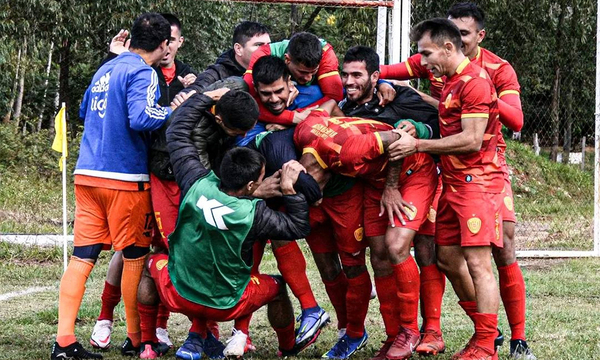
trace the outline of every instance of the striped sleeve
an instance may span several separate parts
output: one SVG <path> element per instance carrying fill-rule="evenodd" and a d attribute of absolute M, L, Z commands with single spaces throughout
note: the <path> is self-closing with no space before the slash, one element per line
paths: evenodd
<path fill-rule="evenodd" d="M 127 101 L 129 124 L 132 129 L 138 131 L 151 131 L 160 128 L 166 121 L 172 111 L 169 107 L 161 107 L 156 103 L 160 97 L 160 91 L 156 72 L 151 67 L 142 67 L 139 72 L 134 73 L 127 86 Z"/>

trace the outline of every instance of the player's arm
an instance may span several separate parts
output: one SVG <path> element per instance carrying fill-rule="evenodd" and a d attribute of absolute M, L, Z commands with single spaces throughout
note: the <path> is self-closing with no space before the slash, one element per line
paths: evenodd
<path fill-rule="evenodd" d="M 164 124 L 171 113 L 172 109 L 168 107 L 161 107 L 156 103 L 160 97 L 160 91 L 158 87 L 158 78 L 156 73 L 151 67 L 143 67 L 132 76 L 127 87 L 127 102 L 129 126 L 136 131 L 150 131 L 158 129 Z"/>
<path fill-rule="evenodd" d="M 426 69 L 420 65 L 421 58 L 421 54 L 415 54 L 407 59 L 406 61 L 400 63 L 389 65 L 380 65 L 380 78 L 385 79 L 408 80 L 423 77 L 427 77 Z"/>
<path fill-rule="evenodd" d="M 198 121 L 202 119 L 201 110 L 208 106 L 209 102 L 212 104 L 212 100 L 207 96 L 200 94 L 195 94 L 190 100 L 186 102 L 174 112 L 171 119 L 171 123 L 166 132 L 167 146 L 176 181 L 181 189 L 183 195 L 200 178 L 204 176 L 209 172 L 203 164 L 198 155 L 198 150 L 194 144 L 192 137 L 192 133 L 197 126 Z"/>
<path fill-rule="evenodd" d="M 189 92 L 193 90 L 197 92 L 201 92 L 207 87 L 217 81 L 220 80 L 220 76 L 218 70 L 214 67 L 218 65 L 211 65 L 203 72 L 197 75 L 196 79 L 193 84 L 189 86 L 180 92 Z"/>
<path fill-rule="evenodd" d="M 520 86 L 518 82 L 516 73 L 510 64 L 506 63 L 505 65 L 500 67 L 496 73 L 494 79 L 494 84 L 496 88 L 498 96 L 498 106 L 501 123 L 510 129 L 516 132 L 521 131 L 524 123 L 524 118 L 521 105 L 520 96 Z"/>
<path fill-rule="evenodd" d="M 340 75 L 338 70 L 339 68 L 339 62 L 330 44 L 327 44 L 324 50 L 317 74 L 317 81 L 324 96 L 328 99 L 332 99 L 340 102 L 343 98 L 343 87 Z"/>
<path fill-rule="evenodd" d="M 270 44 L 264 44 L 257 49 L 252 55 L 251 59 L 249 63 L 249 66 L 243 76 L 244 81 L 247 83 L 249 89 L 249 93 L 259 102 L 253 82 L 252 70 L 255 63 L 258 59 L 264 56 L 271 55 L 271 51 Z"/>
<path fill-rule="evenodd" d="M 388 174 L 387 174 L 384 188 L 380 202 L 380 216 L 387 212 L 390 223 L 392 227 L 395 227 L 394 215 L 401 221 L 402 225 L 405 225 L 405 221 L 402 215 L 403 214 L 410 218 L 410 214 L 407 210 L 407 208 L 414 208 L 408 202 L 404 201 L 399 190 L 399 181 L 402 168 L 402 160 L 397 161 L 390 161 L 388 164 Z"/>

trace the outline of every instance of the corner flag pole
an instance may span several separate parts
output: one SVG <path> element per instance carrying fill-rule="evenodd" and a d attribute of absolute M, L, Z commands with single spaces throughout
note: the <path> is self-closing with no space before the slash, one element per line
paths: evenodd
<path fill-rule="evenodd" d="M 66 158 L 65 154 L 67 154 L 66 117 L 66 113 L 61 119 L 62 125 L 62 129 L 64 129 L 64 135 L 66 135 L 62 137 L 62 152 L 63 156 L 61 157 L 62 167 L 62 189 L 63 211 L 63 271 L 66 272 L 67 266 L 67 183 L 67 173 Z M 63 110 L 66 106 L 63 101 L 62 106 Z"/>

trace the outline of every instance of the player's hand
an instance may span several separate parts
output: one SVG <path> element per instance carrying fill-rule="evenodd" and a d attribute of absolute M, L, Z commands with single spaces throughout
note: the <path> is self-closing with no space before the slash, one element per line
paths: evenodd
<path fill-rule="evenodd" d="M 389 146 L 388 151 L 390 161 L 397 161 L 415 153 L 416 153 L 416 139 L 414 138 L 404 131 L 399 129 L 396 129 L 392 131 L 399 133 L 401 137 Z"/>
<path fill-rule="evenodd" d="M 294 124 L 298 124 L 306 119 L 312 110 L 316 109 L 319 106 L 312 106 L 314 107 L 310 107 L 300 112 L 295 112 L 294 115 L 293 122 Z"/>
<path fill-rule="evenodd" d="M 393 101 L 396 95 L 396 92 L 394 88 L 390 84 L 383 82 L 377 85 L 377 94 L 379 101 L 379 105 L 383 107 L 387 104 Z"/>
<path fill-rule="evenodd" d="M 265 127 L 267 131 L 279 131 L 288 129 L 288 127 L 280 124 L 269 123 L 271 124 L 267 124 Z"/>
<path fill-rule="evenodd" d="M 295 160 L 291 160 L 284 164 L 281 170 L 281 190 L 284 195 L 292 195 L 296 193 L 294 189 L 294 185 L 296 182 L 300 173 L 302 172 L 306 172 L 306 170 L 299 162 Z"/>
<path fill-rule="evenodd" d="M 182 104 L 190 97 L 196 93 L 196 92 L 197 91 L 193 90 L 186 93 L 182 92 L 178 93 L 173 100 L 170 105 L 171 109 L 174 110 Z"/>
<path fill-rule="evenodd" d="M 411 136 L 416 138 L 417 135 L 416 128 L 412 122 L 405 120 L 403 121 L 402 121 L 398 124 L 397 128 L 402 130 L 409 134 Z"/>
<path fill-rule="evenodd" d="M 109 46 L 109 51 L 118 55 L 124 52 L 128 52 L 130 40 L 127 39 L 129 33 L 126 29 L 121 29 L 117 35 L 113 37 Z"/>
<path fill-rule="evenodd" d="M 229 88 L 224 87 L 215 90 L 204 92 L 204 95 L 208 96 L 216 102 L 217 101 L 219 101 L 222 96 L 230 90 Z"/>
<path fill-rule="evenodd" d="M 253 194 L 254 197 L 265 199 L 282 196 L 281 187 L 281 170 L 279 170 L 269 177 L 265 178 Z"/>
<path fill-rule="evenodd" d="M 286 104 L 286 108 L 291 106 L 296 98 L 299 94 L 299 91 L 292 81 L 289 81 L 289 85 L 290 93 Z"/>
<path fill-rule="evenodd" d="M 382 216 L 386 211 L 392 228 L 395 227 L 394 216 L 398 218 L 403 226 L 405 226 L 406 222 L 403 215 L 410 220 L 413 220 L 414 207 L 403 199 L 400 192 L 397 187 L 385 186 L 380 203 L 380 211 L 379 216 Z"/>
<path fill-rule="evenodd" d="M 185 88 L 186 88 L 194 83 L 196 79 L 196 75 L 193 74 L 193 73 L 189 73 L 191 74 L 188 74 L 184 77 L 178 76 L 178 80 L 181 82 L 184 87 Z"/>

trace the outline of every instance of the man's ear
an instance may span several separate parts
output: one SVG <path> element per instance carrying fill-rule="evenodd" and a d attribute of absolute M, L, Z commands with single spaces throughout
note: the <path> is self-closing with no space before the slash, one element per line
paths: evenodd
<path fill-rule="evenodd" d="M 291 62 L 291 58 L 288 53 L 285 53 L 284 56 L 284 60 L 286 65 L 289 65 Z"/>
<path fill-rule="evenodd" d="M 183 36 L 180 36 L 179 41 L 179 46 L 180 48 L 183 44 L 185 40 Z"/>
<path fill-rule="evenodd" d="M 446 41 L 444 44 L 444 48 L 447 56 L 448 56 L 456 49 L 454 45 L 451 41 Z"/>
<path fill-rule="evenodd" d="M 375 71 L 371 74 L 371 81 L 375 82 L 375 83 L 379 80 L 380 76 L 380 74 L 379 70 Z"/>
<path fill-rule="evenodd" d="M 248 193 L 252 192 L 252 189 L 255 183 L 255 181 L 249 181 L 246 185 L 246 189 Z"/>
<path fill-rule="evenodd" d="M 220 115 L 216 114 L 215 116 L 215 120 L 217 123 L 218 124 L 222 126 L 223 126 L 223 121 Z"/>
<path fill-rule="evenodd" d="M 477 39 L 477 43 L 480 44 L 483 40 L 484 39 L 486 34 L 486 30 L 485 29 L 481 29 L 478 33 Z"/>
<path fill-rule="evenodd" d="M 240 57 L 243 55 L 243 46 L 241 44 L 237 43 L 235 43 L 233 47 L 235 54 Z"/>

